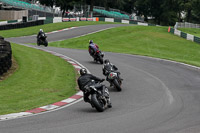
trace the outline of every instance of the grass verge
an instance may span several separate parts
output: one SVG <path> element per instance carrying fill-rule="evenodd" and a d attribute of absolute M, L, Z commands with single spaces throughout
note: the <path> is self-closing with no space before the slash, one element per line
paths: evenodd
<path fill-rule="evenodd" d="M 111 22 L 100 22 L 84 21 L 80 21 L 78 22 L 66 22 L 54 23 L 48 24 L 37 26 L 30 27 L 17 29 L 7 30 L 1 30 L 0 32 L 0 36 L 3 36 L 4 38 L 15 37 L 25 36 L 37 34 L 39 31 L 39 29 L 43 29 L 45 33 L 46 32 L 49 32 L 59 30 L 66 28 L 73 27 L 88 25 L 106 24 L 114 24 Z"/>
<path fill-rule="evenodd" d="M 15 44 L 12 44 L 13 54 L 19 66 L 17 70 L 9 77 L 7 79 L 0 82 L 0 115 L 11 113 L 24 111 L 38 107 L 53 103 L 61 100 L 71 96 L 76 92 L 76 74 L 74 69 L 72 65 L 60 58 L 45 52 L 31 48 L 26 47 Z"/>
<path fill-rule="evenodd" d="M 196 28 L 177 28 L 183 32 L 191 34 L 195 36 L 200 37 L 200 29 Z"/>
<path fill-rule="evenodd" d="M 99 45 L 101 50 L 105 51 L 121 53 L 133 54 L 142 55 L 160 58 L 172 60 L 186 63 L 198 66 L 200 66 L 200 45 L 196 43 L 189 41 L 174 35 L 167 32 L 167 27 L 157 27 L 133 26 L 127 27 L 120 27 L 112 29 L 81 37 L 78 38 L 74 38 L 62 41 L 57 42 L 53 42 L 49 44 L 51 46 L 80 49 L 88 49 L 88 40 L 92 39 L 96 43 Z"/>

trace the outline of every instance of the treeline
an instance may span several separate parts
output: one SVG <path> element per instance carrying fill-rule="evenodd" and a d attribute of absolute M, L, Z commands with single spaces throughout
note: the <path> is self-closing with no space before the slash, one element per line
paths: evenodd
<path fill-rule="evenodd" d="M 62 8 L 63 13 L 69 9 L 73 9 L 74 4 L 85 5 L 91 5 L 91 12 L 93 8 L 93 6 L 99 6 L 107 8 L 105 9 L 113 8 L 121 10 L 127 12 L 131 14 L 134 13 L 139 16 L 144 16 L 146 22 L 150 21 L 160 25 L 173 25 L 178 21 L 184 21 L 196 23 L 200 23 L 200 0 L 47 0 L 38 0 L 43 4 L 44 4 L 48 6 L 53 6 L 54 4 Z"/>

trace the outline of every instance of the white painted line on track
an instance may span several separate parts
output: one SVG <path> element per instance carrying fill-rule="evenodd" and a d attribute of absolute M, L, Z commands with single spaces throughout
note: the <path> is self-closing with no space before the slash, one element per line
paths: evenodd
<path fill-rule="evenodd" d="M 110 27 L 108 28 L 102 29 L 97 31 L 88 33 L 78 36 L 70 38 L 69 39 L 76 38 L 77 38 L 88 35 L 92 34 L 106 30 L 111 29 L 116 27 Z M 57 42 L 67 40 L 67 39 L 63 39 L 59 40 L 56 40 L 56 43 Z M 55 41 L 48 41 L 51 42 L 55 42 Z"/>
<path fill-rule="evenodd" d="M 65 100 L 60 101 L 63 102 L 70 103 L 76 100 L 77 99 L 69 98 Z"/>
<path fill-rule="evenodd" d="M 160 82 L 161 84 L 164 88 L 168 97 L 169 103 L 172 104 L 174 100 L 173 96 L 170 90 L 164 83 L 164 82 L 155 76 L 151 74 L 150 73 L 145 71 L 138 68 L 133 67 L 135 68 L 132 69 L 136 69 L 136 70 L 144 73 L 150 76 L 151 77 L 152 77 Z"/>
<path fill-rule="evenodd" d="M 72 65 L 76 68 L 81 69 L 82 67 L 76 65 Z"/>
<path fill-rule="evenodd" d="M 52 105 L 48 105 L 40 107 L 40 108 L 47 110 L 51 110 L 59 107 L 60 106 Z"/>
<path fill-rule="evenodd" d="M 170 60 L 164 59 L 153 57 L 146 56 L 140 55 L 134 55 L 128 54 L 124 54 L 122 55 L 127 55 L 137 57 L 142 57 L 143 58 L 156 60 L 161 61 L 172 62 L 170 63 L 178 64 L 189 67 L 200 70 L 200 67 L 195 66 L 187 64 L 180 62 L 178 62 Z M 115 53 L 118 54 L 122 54 L 120 53 Z M 111 51 L 111 53 L 112 53 L 112 52 Z"/>
<path fill-rule="evenodd" d="M 77 38 L 88 35 L 92 34 L 103 31 L 114 28 L 116 27 L 110 27 L 108 28 L 103 29 L 93 32 L 92 32 L 78 36 L 72 38 Z"/>
<path fill-rule="evenodd" d="M 120 53 L 116 53 L 114 54 L 127 55 L 137 57 L 141 57 L 143 58 L 156 60 L 160 61 L 164 61 L 176 64 L 184 65 L 184 66 L 193 68 L 199 70 L 200 70 L 200 67 L 195 66 L 179 62 L 169 60 L 165 59 L 163 59 L 152 57 L 145 56 L 139 55 L 124 54 Z M 148 74 L 149 75 L 153 77 L 159 81 L 160 81 L 160 83 L 164 86 L 166 93 L 168 97 L 169 103 L 172 104 L 174 100 L 174 98 L 169 88 L 165 85 L 163 81 L 162 81 L 158 78 L 151 74 L 147 72 L 137 68 L 134 69 L 138 69 L 138 70 Z M 110 53 L 112 53 L 111 51 Z"/>
<path fill-rule="evenodd" d="M 72 61 L 68 61 L 69 63 L 74 64 L 76 63 Z"/>

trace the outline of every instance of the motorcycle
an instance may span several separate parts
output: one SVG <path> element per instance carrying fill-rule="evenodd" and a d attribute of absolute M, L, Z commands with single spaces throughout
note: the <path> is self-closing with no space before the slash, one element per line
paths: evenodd
<path fill-rule="evenodd" d="M 107 78 L 111 84 L 112 86 L 113 84 L 115 89 L 116 87 L 117 91 L 121 91 L 122 90 L 121 86 L 122 84 L 122 80 L 119 76 L 119 72 L 111 71 L 110 71 L 107 77 Z"/>
<path fill-rule="evenodd" d="M 94 56 L 93 57 L 96 62 L 98 62 L 99 61 L 102 65 L 103 63 L 103 61 L 104 53 L 99 50 L 98 50 Z"/>
<path fill-rule="evenodd" d="M 91 106 L 95 108 L 96 108 L 97 111 L 102 112 L 108 107 L 109 107 L 110 100 L 109 96 L 109 92 L 107 88 L 105 88 L 107 87 L 103 85 L 103 89 L 97 89 L 103 84 L 99 84 L 102 82 L 95 82 L 93 79 L 92 82 L 90 85 L 86 85 L 85 89 L 85 93 L 91 94 L 89 96 Z"/>
<path fill-rule="evenodd" d="M 46 47 L 48 46 L 48 41 L 46 39 L 47 37 L 43 32 L 38 39 L 37 42 L 37 44 L 38 46 L 43 45 Z"/>

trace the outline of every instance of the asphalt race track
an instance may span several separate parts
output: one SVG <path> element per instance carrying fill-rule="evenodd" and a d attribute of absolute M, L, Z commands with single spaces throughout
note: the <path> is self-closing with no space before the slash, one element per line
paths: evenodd
<path fill-rule="evenodd" d="M 139 56 L 112 53 L 106 52 L 105 57 L 118 67 L 121 73 L 121 77 L 124 79 L 122 92 L 117 92 L 114 88 L 109 88 L 112 102 L 113 108 L 105 110 L 103 113 L 99 113 L 88 104 L 81 101 L 68 107 L 58 110 L 28 117 L 14 119 L 12 120 L 0 121 L 0 133 L 200 133 L 200 70 L 195 68 L 172 62 Z M 76 60 L 89 69 L 91 73 L 103 78 L 102 69 L 102 65 L 94 63 L 86 50 L 78 50 L 50 47 L 45 48 L 68 56 Z M 48 35 L 48 40 L 53 41 L 65 39 L 85 34 L 106 28 L 113 27 L 113 25 L 100 25 L 96 26 L 87 26 Z M 18 43 L 31 43 L 36 40 L 34 36 L 18 38 L 10 38 L 9 40 Z M 103 82 L 107 85 L 109 83 Z"/>

